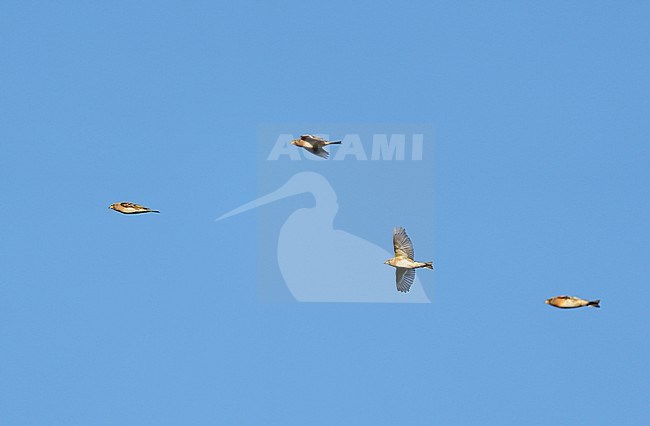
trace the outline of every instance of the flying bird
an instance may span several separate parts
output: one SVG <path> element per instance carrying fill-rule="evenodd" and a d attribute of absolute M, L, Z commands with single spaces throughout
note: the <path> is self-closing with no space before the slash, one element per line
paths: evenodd
<path fill-rule="evenodd" d="M 415 278 L 415 269 L 422 268 L 433 269 L 432 262 L 418 262 L 413 260 L 414 254 L 412 243 L 403 227 L 395 227 L 393 235 L 393 242 L 395 257 L 388 259 L 384 263 L 396 268 L 396 280 L 397 290 L 404 293 L 408 292 Z"/>
<path fill-rule="evenodd" d="M 564 309 L 577 308 L 587 306 L 591 306 L 596 308 L 600 308 L 600 300 L 596 300 L 590 301 L 582 299 L 578 297 L 571 296 L 565 295 L 560 296 L 556 296 L 548 299 L 544 302 L 555 307 Z"/>
<path fill-rule="evenodd" d="M 264 291 L 279 291 L 278 295 L 288 293 L 297 302 L 407 303 L 430 303 L 429 297 L 418 283 L 417 276 L 410 292 L 406 294 L 396 292 L 389 286 L 377 286 L 385 277 L 386 269 L 376 260 L 390 256 L 387 250 L 347 230 L 335 228 L 334 224 L 339 214 L 337 192 L 325 176 L 314 172 L 299 172 L 292 176 L 281 186 L 275 190 L 222 215 L 216 220 L 221 220 L 302 194 L 309 194 L 313 201 L 310 205 L 295 209 L 285 219 L 281 218 L 277 240 L 271 241 L 267 237 L 260 240 L 260 248 L 265 247 L 269 249 L 267 258 L 271 262 L 276 262 L 281 279 L 275 284 L 273 279 L 269 279 Z M 336 253 L 336 268 L 330 262 L 312 261 L 316 253 Z"/>
<path fill-rule="evenodd" d="M 329 153 L 323 149 L 324 146 L 336 144 L 341 144 L 341 141 L 328 141 L 322 138 L 316 136 L 310 135 L 303 135 L 298 139 L 292 140 L 291 144 L 301 147 L 305 149 L 313 154 L 325 159 L 328 159 Z"/>
<path fill-rule="evenodd" d="M 126 214 L 136 214 L 152 212 L 153 213 L 160 213 L 159 211 L 148 208 L 134 203 L 128 202 L 121 202 L 115 203 L 110 205 L 109 208 L 121 213 Z"/>

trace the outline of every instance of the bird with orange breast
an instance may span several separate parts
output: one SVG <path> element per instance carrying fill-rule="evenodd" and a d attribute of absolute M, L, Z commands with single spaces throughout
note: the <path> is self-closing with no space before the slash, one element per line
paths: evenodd
<path fill-rule="evenodd" d="M 547 299 L 545 303 L 558 308 L 567 309 L 583 307 L 587 306 L 591 306 L 596 308 L 600 308 L 600 300 L 596 300 L 590 301 L 577 297 L 565 295 L 561 295 L 563 296 L 558 296 Z"/>
<path fill-rule="evenodd" d="M 422 262 L 414 261 L 414 252 L 411 240 L 403 227 L 395 227 L 393 235 L 393 242 L 395 257 L 388 259 L 384 263 L 396 268 L 396 280 L 397 290 L 404 293 L 408 292 L 415 278 L 415 269 L 422 268 L 433 269 L 432 262 Z"/>
<path fill-rule="evenodd" d="M 128 202 L 121 202 L 115 203 L 110 205 L 108 208 L 124 214 L 131 214 L 150 213 L 148 212 L 155 213 L 160 213 L 159 211 L 148 208 L 134 203 Z"/>
<path fill-rule="evenodd" d="M 329 145 L 341 144 L 341 141 L 328 141 L 322 138 L 312 135 L 303 135 L 298 139 L 292 140 L 291 144 L 301 147 L 305 149 L 313 154 L 325 159 L 328 159 L 329 153 L 322 148 Z"/>

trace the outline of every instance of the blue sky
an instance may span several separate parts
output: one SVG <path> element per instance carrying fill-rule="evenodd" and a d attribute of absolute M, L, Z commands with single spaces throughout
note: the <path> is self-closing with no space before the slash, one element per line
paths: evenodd
<path fill-rule="evenodd" d="M 648 232 L 648 23 L 650 8 L 646 2 L 414 2 L 409 5 L 350 2 L 240 2 L 236 6 L 206 2 L 6 2 L 0 5 L 0 187 L 5 205 L 0 210 L 0 420 L 7 424 L 333 424 L 337 423 L 394 424 L 647 424 L 650 387 Z M 431 304 L 259 303 L 256 290 L 260 278 L 256 213 L 215 223 L 214 218 L 258 196 L 258 127 L 265 123 L 430 123 L 435 131 L 433 182 L 413 182 L 433 189 L 433 214 L 407 220 L 418 253 L 433 253 L 436 269 L 424 277 L 434 296 Z M 544 298 L 566 293 L 602 300 L 602 309 L 559 310 L 543 305 Z M 135 201 L 163 211 L 160 215 L 121 216 L 106 207 L 119 200 Z M 390 229 L 366 225 L 363 236 L 390 250 Z M 335 224 L 353 233 L 345 202 Z M 370 208 L 373 223 L 382 224 L 382 212 Z"/>

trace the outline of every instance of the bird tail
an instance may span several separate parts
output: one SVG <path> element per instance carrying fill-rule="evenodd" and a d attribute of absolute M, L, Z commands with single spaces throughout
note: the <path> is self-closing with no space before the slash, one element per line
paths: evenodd
<path fill-rule="evenodd" d="M 329 145 L 336 144 L 340 144 L 343 142 L 339 140 L 340 141 L 330 141 L 326 144 Z"/>
<path fill-rule="evenodd" d="M 434 268 L 432 262 L 424 262 L 424 268 L 430 269 L 433 270 Z"/>
<path fill-rule="evenodd" d="M 160 213 L 160 211 L 154 210 L 147 210 L 150 212 L 156 213 Z"/>
<path fill-rule="evenodd" d="M 600 300 L 595 300 L 593 301 L 589 301 L 587 305 L 587 306 L 591 306 L 596 308 L 600 308 L 600 304 L 599 306 Z"/>

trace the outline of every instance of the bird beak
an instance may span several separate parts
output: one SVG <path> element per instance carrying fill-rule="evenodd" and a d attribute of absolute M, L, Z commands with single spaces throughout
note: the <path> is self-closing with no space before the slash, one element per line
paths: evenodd
<path fill-rule="evenodd" d="M 218 221 L 244 212 L 273 202 L 282 199 L 295 195 L 308 192 L 305 188 L 293 179 L 291 179 L 278 189 L 253 201 L 247 203 L 218 217 L 215 221 Z"/>

